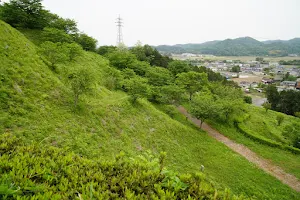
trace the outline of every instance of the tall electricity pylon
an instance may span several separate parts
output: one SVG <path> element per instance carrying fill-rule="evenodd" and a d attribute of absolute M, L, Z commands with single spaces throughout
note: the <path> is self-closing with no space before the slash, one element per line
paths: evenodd
<path fill-rule="evenodd" d="M 123 20 L 120 16 L 119 14 L 119 18 L 118 16 L 116 23 L 118 28 L 117 37 L 117 46 L 123 45 L 124 44 L 123 41 L 122 29 L 123 25 Z"/>

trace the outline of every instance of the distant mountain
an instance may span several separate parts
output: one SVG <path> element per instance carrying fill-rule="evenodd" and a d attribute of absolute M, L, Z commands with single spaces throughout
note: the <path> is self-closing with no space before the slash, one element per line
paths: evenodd
<path fill-rule="evenodd" d="M 168 45 L 164 45 L 156 46 L 155 48 L 160 51 L 168 53 L 187 53 L 206 54 L 210 54 L 218 56 L 264 56 L 268 55 L 271 56 L 286 56 L 289 54 L 300 54 L 300 38 L 295 38 L 287 41 L 281 40 L 273 40 L 265 41 L 261 42 L 250 37 L 242 37 L 240 38 L 232 39 L 228 39 L 220 41 L 212 41 L 199 44 L 186 44 Z"/>
<path fill-rule="evenodd" d="M 284 40 L 269 40 L 265 41 L 262 41 L 262 43 L 266 44 L 270 44 L 280 42 L 287 42 Z"/>

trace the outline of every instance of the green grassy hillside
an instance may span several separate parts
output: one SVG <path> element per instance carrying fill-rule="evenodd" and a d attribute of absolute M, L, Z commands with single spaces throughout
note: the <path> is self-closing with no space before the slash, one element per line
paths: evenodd
<path fill-rule="evenodd" d="M 247 146 L 252 150 L 257 153 L 261 156 L 271 161 L 285 170 L 285 171 L 294 175 L 300 179 L 300 172 L 299 168 L 300 162 L 300 158 L 299 154 L 296 154 L 289 151 L 267 145 L 267 144 L 256 141 L 246 136 L 240 132 L 233 126 L 233 122 L 226 123 L 217 123 L 210 120 L 210 124 L 213 126 L 223 134 L 236 141 Z M 246 117 L 243 121 L 239 123 L 242 128 L 248 132 L 256 137 L 258 137 L 268 141 L 273 142 L 287 146 L 288 142 L 282 134 L 285 126 L 294 123 L 300 123 L 299 118 L 283 114 L 284 120 L 279 127 L 277 123 L 276 117 L 279 113 L 275 111 L 270 110 L 267 112 L 262 108 L 257 107 L 252 105 L 248 105 L 246 109 Z"/>
<path fill-rule="evenodd" d="M 110 91 L 103 86 L 103 81 L 108 75 L 105 70 L 109 69 L 109 62 L 99 55 L 86 52 L 71 62 L 58 66 L 58 73 L 52 72 L 39 56 L 36 46 L 23 35 L 8 25 L 0 21 L 0 60 L 1 64 L 0 73 L 0 132 L 15 135 L 26 144 L 36 143 L 41 145 L 58 147 L 90 159 L 112 160 L 121 150 L 129 157 L 138 155 L 150 151 L 155 155 L 162 151 L 167 152 L 166 167 L 181 172 L 199 172 L 201 164 L 205 166 L 205 172 L 217 187 L 228 187 L 236 194 L 243 194 L 261 199 L 299 199 L 300 195 L 276 179 L 268 175 L 246 160 L 229 149 L 224 145 L 211 138 L 204 132 L 170 117 L 145 100 L 138 100 L 137 105 L 132 105 L 126 93 L 118 91 Z M 60 70 L 81 66 L 93 68 L 97 78 L 97 82 L 93 87 L 93 91 L 81 97 L 78 108 L 74 109 L 72 93 L 60 72 Z"/>
<path fill-rule="evenodd" d="M 300 119 L 288 115 L 284 115 L 284 119 L 281 125 L 279 126 L 278 126 L 276 118 L 279 113 L 271 110 L 267 112 L 264 109 L 252 106 L 248 107 L 249 118 L 243 122 L 243 125 L 247 128 L 251 129 L 252 131 L 265 138 L 270 139 L 283 144 L 287 144 L 287 142 L 282 134 L 283 131 L 285 126 L 290 124 L 294 122 L 296 123 L 300 123 Z"/>

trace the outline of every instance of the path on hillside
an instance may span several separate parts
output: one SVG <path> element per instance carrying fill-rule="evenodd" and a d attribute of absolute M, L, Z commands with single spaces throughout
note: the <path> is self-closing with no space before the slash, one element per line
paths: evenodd
<path fill-rule="evenodd" d="M 234 151 L 239 154 L 246 158 L 249 161 L 253 163 L 266 172 L 271 175 L 275 177 L 285 184 L 289 186 L 298 192 L 300 192 L 300 180 L 299 180 L 294 176 L 285 172 L 284 171 L 284 170 L 277 166 L 273 164 L 269 161 L 260 157 L 254 152 L 245 146 L 241 144 L 239 144 L 231 140 L 220 133 L 205 123 L 202 124 L 202 129 L 207 132 L 210 136 L 221 142 Z M 200 123 L 201 121 L 197 119 L 192 117 L 186 110 L 184 107 L 181 106 L 177 109 L 196 125 L 200 128 Z"/>

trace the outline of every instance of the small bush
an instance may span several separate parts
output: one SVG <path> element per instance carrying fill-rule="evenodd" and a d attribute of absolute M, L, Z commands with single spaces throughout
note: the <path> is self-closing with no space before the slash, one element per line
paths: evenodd
<path fill-rule="evenodd" d="M 276 118 L 278 126 L 280 126 L 284 120 L 284 115 L 281 114 L 277 114 Z"/>
<path fill-rule="evenodd" d="M 170 105 L 166 105 L 164 108 L 165 113 L 167 114 L 172 118 L 176 115 L 177 111 L 175 107 L 176 106 Z"/>
<path fill-rule="evenodd" d="M 244 96 L 244 102 L 248 104 L 252 104 L 252 97 L 248 96 Z"/>

